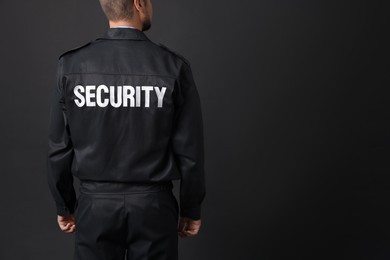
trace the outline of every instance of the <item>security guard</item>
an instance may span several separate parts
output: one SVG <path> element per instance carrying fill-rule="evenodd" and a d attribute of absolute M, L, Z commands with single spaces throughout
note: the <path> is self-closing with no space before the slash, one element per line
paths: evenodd
<path fill-rule="evenodd" d="M 151 27 L 152 13 L 152 4 L 150 0 L 100 0 L 101 6 L 109 21 L 110 27 L 98 38 L 82 46 L 59 55 L 56 86 L 52 89 L 47 160 L 48 185 L 55 201 L 59 226 L 65 233 L 75 233 L 75 243 L 74 260 L 118 259 L 178 260 L 178 237 L 191 237 L 198 233 L 201 223 L 201 207 L 205 194 L 203 125 L 200 98 L 193 77 L 189 61 L 161 44 L 153 43 L 143 32 Z M 174 179 L 180 179 L 180 205 L 172 191 Z M 73 175 L 80 180 L 80 195 L 77 199 L 73 183 Z"/>

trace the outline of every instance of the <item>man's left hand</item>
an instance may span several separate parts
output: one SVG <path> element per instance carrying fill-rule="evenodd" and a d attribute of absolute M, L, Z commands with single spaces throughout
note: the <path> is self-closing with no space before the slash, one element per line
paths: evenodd
<path fill-rule="evenodd" d="M 66 233 L 74 233 L 76 229 L 75 220 L 75 219 L 74 215 L 66 216 L 62 216 L 58 215 L 57 218 L 58 223 L 61 230 Z"/>

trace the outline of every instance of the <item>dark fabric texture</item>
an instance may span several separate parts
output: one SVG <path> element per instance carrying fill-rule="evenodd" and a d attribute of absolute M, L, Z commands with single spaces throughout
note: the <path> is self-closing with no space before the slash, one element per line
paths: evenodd
<path fill-rule="evenodd" d="M 132 190 L 126 191 L 114 184 L 106 183 L 94 185 L 90 183 L 80 188 L 80 194 L 75 205 L 75 218 L 76 226 L 74 260 L 121 260 L 125 259 L 132 260 L 178 260 L 178 237 L 177 232 L 179 205 L 169 185 L 162 186 L 162 188 L 154 187 L 149 188 L 145 185 L 138 188 L 133 186 Z"/>
<path fill-rule="evenodd" d="M 160 44 L 154 43 L 140 30 L 125 28 L 109 28 L 102 36 L 80 47 L 59 55 L 56 83 L 52 91 L 47 160 L 47 175 L 49 187 L 55 201 L 58 215 L 64 216 L 73 214 L 76 201 L 76 196 L 73 185 L 73 177 L 77 177 L 80 181 L 139 182 L 162 182 L 180 179 L 180 216 L 199 220 L 201 216 L 201 204 L 205 198 L 204 147 L 203 124 L 200 97 L 192 73 L 189 61 L 179 54 Z"/>

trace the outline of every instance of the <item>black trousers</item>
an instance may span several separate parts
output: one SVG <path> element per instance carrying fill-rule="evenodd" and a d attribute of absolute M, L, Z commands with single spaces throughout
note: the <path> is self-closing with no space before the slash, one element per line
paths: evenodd
<path fill-rule="evenodd" d="M 178 237 L 177 232 L 179 205 L 172 191 L 173 186 L 172 182 L 156 183 L 123 183 L 101 182 L 82 181 L 80 185 L 80 194 L 78 198 L 74 215 L 76 226 L 74 260 L 178 260 Z"/>

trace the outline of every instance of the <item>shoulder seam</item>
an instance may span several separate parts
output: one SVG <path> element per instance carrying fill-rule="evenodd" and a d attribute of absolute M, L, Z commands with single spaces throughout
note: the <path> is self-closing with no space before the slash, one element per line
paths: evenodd
<path fill-rule="evenodd" d="M 188 59 L 187 59 L 181 54 L 169 48 L 165 45 L 159 42 L 153 42 L 153 43 L 162 48 L 166 50 L 180 58 L 182 61 L 188 65 L 190 65 L 190 63 Z"/>
<path fill-rule="evenodd" d="M 75 51 L 84 47 L 92 43 L 92 41 L 91 41 L 89 42 L 88 42 L 82 45 L 69 50 L 64 52 L 60 55 L 59 54 L 58 60 L 62 58 L 61 57 L 68 53 Z"/>

